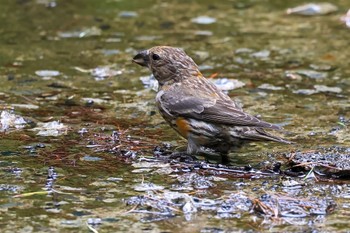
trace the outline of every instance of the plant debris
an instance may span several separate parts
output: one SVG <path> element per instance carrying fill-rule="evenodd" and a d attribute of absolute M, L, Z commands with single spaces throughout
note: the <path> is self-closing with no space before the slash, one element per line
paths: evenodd
<path fill-rule="evenodd" d="M 313 170 L 318 176 L 329 176 L 333 178 L 350 178 L 350 148 L 346 147 L 333 146 L 329 148 L 319 148 L 315 150 L 303 151 L 289 153 L 285 155 L 289 160 L 292 168 L 297 169 L 304 169 L 307 171 Z"/>

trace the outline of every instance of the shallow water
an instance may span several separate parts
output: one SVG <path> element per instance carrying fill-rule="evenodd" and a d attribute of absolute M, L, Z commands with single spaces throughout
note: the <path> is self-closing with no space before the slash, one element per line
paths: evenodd
<path fill-rule="evenodd" d="M 183 165 L 155 162 L 139 164 L 139 158 L 151 159 L 154 147 L 169 143 L 176 149 L 181 149 L 186 143 L 162 121 L 154 106 L 155 92 L 143 86 L 140 77 L 149 75 L 149 71 L 131 63 L 131 59 L 137 51 L 157 45 L 169 45 L 181 47 L 198 63 L 206 77 L 237 79 L 245 83 L 244 87 L 229 92 L 230 96 L 242 102 L 247 112 L 260 115 L 267 121 L 283 125 L 286 131 L 284 136 L 298 144 L 289 146 L 272 143 L 255 143 L 229 155 L 231 164 L 237 166 L 249 165 L 257 169 L 268 167 L 279 161 L 286 167 L 286 161 L 281 154 L 297 150 L 306 151 L 337 145 L 348 148 L 350 144 L 348 131 L 350 114 L 349 28 L 339 20 L 349 7 L 348 0 L 331 1 L 339 8 L 337 12 L 327 15 L 309 17 L 285 14 L 286 9 L 307 2 L 263 1 L 174 1 L 170 2 L 150 1 L 86 1 L 76 0 L 67 2 L 41 1 L 1 1 L 0 15 L 2 23 L 0 29 L 0 109 L 24 118 L 27 123 L 24 128 L 11 127 L 0 134 L 0 204 L 2 232 L 88 232 L 87 223 L 101 232 L 129 231 L 134 232 L 190 232 L 269 231 L 273 232 L 300 231 L 326 232 L 347 230 L 349 209 L 348 201 L 350 190 L 346 180 L 339 182 L 301 177 L 289 178 L 300 183 L 295 189 L 286 185 L 284 177 L 278 175 L 242 177 L 203 170 L 192 170 Z M 143 195 L 160 201 L 169 190 L 217 202 L 233 194 L 242 193 L 250 200 L 260 199 L 265 194 L 303 199 L 319 198 L 315 203 L 336 204 L 335 210 L 319 214 L 309 214 L 293 217 L 240 209 L 229 215 L 219 215 L 217 209 L 205 210 L 202 205 L 196 211 L 185 213 L 184 206 L 172 206 L 176 214 L 172 217 L 141 212 L 155 210 L 146 205 L 126 205 L 128 198 Z M 46 123 L 56 126 L 48 130 Z M 185 177 L 198 173 L 200 177 Z M 54 189 L 48 194 L 41 191 Z"/>

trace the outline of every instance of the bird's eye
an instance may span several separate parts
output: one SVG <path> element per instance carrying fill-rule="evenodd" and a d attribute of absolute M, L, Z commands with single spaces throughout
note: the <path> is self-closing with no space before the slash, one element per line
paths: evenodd
<path fill-rule="evenodd" d="M 160 56 L 157 54 L 153 54 L 152 57 L 153 60 L 160 60 Z"/>

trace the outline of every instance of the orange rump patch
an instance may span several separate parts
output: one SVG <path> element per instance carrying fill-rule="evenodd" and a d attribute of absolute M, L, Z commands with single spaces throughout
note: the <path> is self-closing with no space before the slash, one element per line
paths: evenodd
<path fill-rule="evenodd" d="M 187 120 L 183 119 L 185 118 L 180 117 L 176 119 L 176 123 L 178 131 L 181 135 L 182 136 L 185 138 L 187 138 L 190 128 L 190 126 L 187 121 Z"/>

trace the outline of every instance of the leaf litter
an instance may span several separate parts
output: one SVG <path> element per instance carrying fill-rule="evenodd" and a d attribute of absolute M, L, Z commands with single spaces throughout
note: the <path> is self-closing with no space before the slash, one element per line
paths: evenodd
<path fill-rule="evenodd" d="M 174 149 L 168 144 L 161 146 L 156 146 L 153 152 L 153 156 L 146 152 L 154 142 L 150 140 L 146 143 L 141 140 L 126 135 L 122 132 L 115 132 L 110 136 L 100 136 L 99 147 L 91 147 L 91 149 L 99 151 L 104 150 L 114 154 L 120 158 L 131 163 L 133 167 L 147 170 L 139 170 L 142 175 L 157 173 L 162 169 L 166 169 L 167 173 L 160 173 L 172 181 L 170 185 L 165 182 L 158 183 L 143 180 L 133 186 L 134 190 L 141 193 L 135 196 L 125 197 L 124 202 L 132 208 L 125 214 L 135 214 L 140 217 L 140 222 L 150 222 L 161 221 L 179 216 L 189 221 L 193 218 L 195 213 L 204 212 L 217 217 L 226 219 L 239 218 L 243 215 L 250 214 L 258 216 L 262 215 L 272 219 L 278 219 L 288 222 L 294 221 L 299 218 L 312 218 L 333 213 L 337 209 L 337 204 L 332 198 L 312 195 L 303 196 L 293 194 L 296 190 L 300 191 L 306 188 L 308 182 L 316 182 L 317 178 L 306 181 L 302 181 L 300 177 L 309 178 L 308 171 L 295 170 L 295 163 L 282 170 L 281 165 L 275 163 L 270 166 L 266 166 L 259 168 L 254 168 L 250 166 L 240 167 L 211 163 L 197 159 L 189 160 L 182 158 L 172 159 L 169 155 Z M 253 188 L 254 192 L 250 193 L 239 190 L 224 191 L 226 185 L 233 186 L 251 186 L 251 181 L 262 179 L 267 180 L 263 182 L 272 183 L 277 182 L 273 186 L 278 192 L 260 187 Z M 285 155 L 287 164 L 291 161 L 289 156 Z M 237 179 L 244 179 L 238 183 Z M 247 184 L 243 180 L 250 180 Z M 317 176 L 323 176 L 318 172 Z"/>

